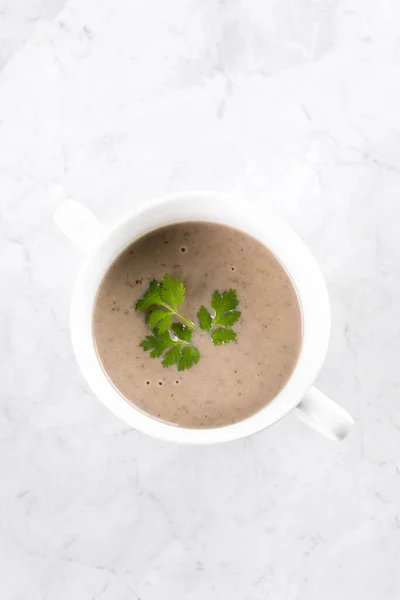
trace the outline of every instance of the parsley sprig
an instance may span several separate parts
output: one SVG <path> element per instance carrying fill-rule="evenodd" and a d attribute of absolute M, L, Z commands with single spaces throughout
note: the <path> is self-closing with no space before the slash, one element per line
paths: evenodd
<path fill-rule="evenodd" d="M 180 323 L 172 323 L 171 329 L 174 336 L 173 340 L 169 331 L 162 332 L 155 330 L 152 335 L 147 336 L 139 345 L 146 351 L 150 351 L 151 358 L 163 357 L 162 364 L 164 368 L 175 364 L 180 372 L 193 366 L 198 363 L 200 359 L 200 353 L 198 349 L 191 345 L 192 330 Z"/>
<path fill-rule="evenodd" d="M 239 304 L 236 290 L 231 289 L 221 293 L 217 290 L 213 293 L 211 301 L 211 306 L 214 312 L 213 317 L 204 305 L 201 306 L 197 314 L 200 328 L 205 331 L 210 331 L 212 340 L 215 345 L 223 345 L 236 339 L 237 333 L 230 328 L 237 322 L 241 315 L 240 310 L 235 310 Z"/>
<path fill-rule="evenodd" d="M 190 368 L 200 361 L 200 351 L 192 344 L 192 338 L 195 327 L 194 323 L 185 317 L 177 308 L 184 302 L 186 290 L 184 284 L 178 279 L 166 273 L 161 281 L 152 280 L 142 297 L 136 302 L 135 309 L 146 313 L 146 321 L 152 332 L 140 344 L 144 351 L 148 351 L 151 358 L 162 358 L 163 367 L 175 365 L 179 372 Z M 237 308 L 239 304 L 236 290 L 232 289 L 220 293 L 217 289 L 212 295 L 211 304 L 214 315 L 210 313 L 205 306 L 201 306 L 197 314 L 200 329 L 211 333 L 212 342 L 218 346 L 226 344 L 236 339 L 237 333 L 231 329 L 241 316 L 241 312 Z M 183 322 L 178 322 L 172 319 L 177 319 Z"/>
<path fill-rule="evenodd" d="M 190 329 L 195 330 L 195 325 L 178 311 L 178 306 L 185 301 L 185 288 L 183 283 L 179 279 L 175 278 L 168 274 L 165 274 L 161 283 L 154 279 L 150 282 L 149 287 L 142 297 L 136 302 L 135 309 L 142 311 L 147 311 L 146 321 L 152 329 L 156 329 L 161 333 L 165 333 L 171 326 L 173 316 L 175 316 L 183 321 Z"/>

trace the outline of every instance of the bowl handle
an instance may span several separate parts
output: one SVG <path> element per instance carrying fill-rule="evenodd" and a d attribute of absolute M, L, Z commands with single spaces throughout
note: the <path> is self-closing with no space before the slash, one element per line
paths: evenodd
<path fill-rule="evenodd" d="M 313 386 L 293 412 L 298 418 L 309 426 L 328 438 L 335 440 L 343 440 L 352 430 L 354 423 L 353 419 L 351 415 L 327 396 L 315 388 Z"/>
<path fill-rule="evenodd" d="M 105 236 L 106 229 L 102 223 L 85 207 L 72 199 L 68 199 L 61 204 L 57 209 L 54 215 L 55 222 L 61 230 L 70 240 L 75 245 L 84 253 L 89 253 L 100 244 Z"/>

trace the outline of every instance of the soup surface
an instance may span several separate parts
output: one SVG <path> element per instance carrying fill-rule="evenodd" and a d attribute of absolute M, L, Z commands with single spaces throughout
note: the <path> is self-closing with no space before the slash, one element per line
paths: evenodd
<path fill-rule="evenodd" d="M 93 315 L 93 330 L 99 358 L 110 380 L 123 396 L 141 410 L 160 420 L 189 428 L 219 427 L 237 422 L 259 411 L 276 396 L 286 383 L 296 364 L 300 351 L 302 335 L 301 311 L 294 287 L 287 273 L 272 253 L 261 243 L 243 232 L 222 225 L 202 222 L 188 222 L 163 227 L 137 240 L 121 254 L 107 272 L 100 286 Z M 139 345 L 151 332 L 143 313 L 135 309 L 135 303 L 144 293 L 153 279 L 161 280 L 166 273 L 178 278 L 184 283 L 186 291 L 185 301 L 178 310 L 197 326 L 192 336 L 192 343 L 200 352 L 200 361 L 187 370 L 178 371 L 175 364 L 164 369 L 161 358 L 153 358 Z M 209 331 L 203 331 L 198 327 L 197 311 L 204 304 L 213 315 L 210 303 L 214 291 L 236 289 L 241 316 L 232 328 L 237 334 L 236 339 L 221 346 L 213 345 Z"/>

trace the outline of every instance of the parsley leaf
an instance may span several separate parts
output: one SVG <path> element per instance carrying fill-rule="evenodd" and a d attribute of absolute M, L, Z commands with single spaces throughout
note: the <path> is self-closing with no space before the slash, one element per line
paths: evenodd
<path fill-rule="evenodd" d="M 173 323 L 171 327 L 172 330 L 175 336 L 181 340 L 189 343 L 191 342 L 192 334 L 192 330 L 190 330 L 187 326 L 183 325 L 180 323 Z"/>
<path fill-rule="evenodd" d="M 222 325 L 226 327 L 230 327 L 235 324 L 241 315 L 240 311 L 234 310 L 238 305 L 239 303 L 236 290 L 231 289 L 221 293 L 217 290 L 213 293 L 211 303 L 212 308 L 215 310 L 215 314 L 213 322 L 213 325 Z"/>
<path fill-rule="evenodd" d="M 179 363 L 178 364 L 178 371 L 183 371 L 183 370 L 191 368 L 193 365 L 198 363 L 200 359 L 200 353 L 198 349 L 192 346 L 187 346 L 182 349 Z"/>
<path fill-rule="evenodd" d="M 150 351 L 150 356 L 153 358 L 163 357 L 162 364 L 165 367 L 176 365 L 179 372 L 191 368 L 193 365 L 198 363 L 200 359 L 200 354 L 199 350 L 190 344 L 192 335 L 192 331 L 187 327 L 179 323 L 173 323 L 171 328 L 178 339 L 174 340 L 168 331 L 162 333 L 158 330 L 154 330 L 152 335 L 147 336 L 139 345 L 146 351 Z"/>
<path fill-rule="evenodd" d="M 197 314 L 198 319 L 200 328 L 204 331 L 210 331 L 212 327 L 212 318 L 206 307 L 202 305 L 199 310 Z"/>
<path fill-rule="evenodd" d="M 171 327 L 172 313 L 166 311 L 161 308 L 156 308 L 150 311 L 149 311 L 146 317 L 146 321 L 150 326 L 153 329 L 157 328 L 160 333 L 164 333 Z"/>
<path fill-rule="evenodd" d="M 236 339 L 237 335 L 238 334 L 231 329 L 228 329 L 223 327 L 219 327 L 213 331 L 211 335 L 213 343 L 217 346 L 226 344 Z"/>
<path fill-rule="evenodd" d="M 212 316 L 205 306 L 201 306 L 197 314 L 200 328 L 204 331 L 210 331 L 212 340 L 215 345 L 222 345 L 230 342 L 237 338 L 237 333 L 230 329 L 239 319 L 241 315 L 240 310 L 234 310 L 239 306 L 239 301 L 236 290 L 231 289 L 221 293 L 217 290 L 212 294 L 211 305 L 214 310 L 214 316 Z"/>
<path fill-rule="evenodd" d="M 194 324 L 186 318 L 178 311 L 178 307 L 185 299 L 185 285 L 177 278 L 175 278 L 171 275 L 165 274 L 161 282 L 154 280 L 151 281 L 148 288 L 141 298 L 135 303 L 135 310 L 145 311 L 149 311 L 146 318 L 146 322 L 153 328 L 157 328 L 162 333 L 166 332 L 171 326 L 172 318 L 174 315 L 184 322 L 189 328 L 194 329 Z"/>
<path fill-rule="evenodd" d="M 165 353 L 162 363 L 163 367 L 165 368 L 179 363 L 180 359 L 181 352 L 181 348 L 180 346 L 176 346 L 174 347 L 173 347 Z"/>
<path fill-rule="evenodd" d="M 157 332 L 156 335 L 150 335 L 145 338 L 139 345 L 146 351 L 150 351 L 150 356 L 153 358 L 160 357 L 166 349 L 170 346 L 172 341 L 168 332 L 163 333 Z"/>
<path fill-rule="evenodd" d="M 177 278 L 175 278 L 168 274 L 165 274 L 162 281 L 160 285 L 160 296 L 163 301 L 170 304 L 176 311 L 178 306 L 185 300 L 185 288 L 183 283 Z"/>
<path fill-rule="evenodd" d="M 147 290 L 142 297 L 137 301 L 135 306 L 135 310 L 146 311 L 151 305 L 157 305 L 160 297 L 160 288 L 159 290 L 161 284 L 156 280 L 152 280 L 149 285 Z"/>

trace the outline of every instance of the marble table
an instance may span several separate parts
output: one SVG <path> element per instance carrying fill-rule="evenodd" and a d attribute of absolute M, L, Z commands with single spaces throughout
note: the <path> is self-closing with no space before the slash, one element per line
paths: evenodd
<path fill-rule="evenodd" d="M 0 282 L 0 482 L 0 596 L 2 600 L 205 600 L 397 600 L 400 596 L 400 233 L 400 8 L 398 0 L 251 0 L 68 0 L 6 2 L 0 0 Z M 68 328 L 69 299 L 81 257 L 53 225 L 53 211 L 64 198 L 73 197 L 88 207 L 105 223 L 112 224 L 127 210 L 156 196 L 187 189 L 214 189 L 241 194 L 278 212 L 299 232 L 317 257 L 328 283 L 333 312 L 332 340 L 317 384 L 355 416 L 355 432 L 341 445 L 326 440 L 291 417 L 245 441 L 212 447 L 181 447 L 141 436 L 112 415 L 90 394 L 73 357 Z"/>

